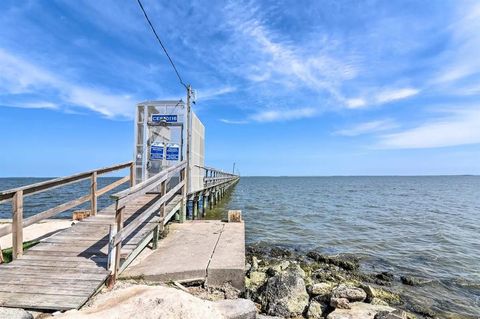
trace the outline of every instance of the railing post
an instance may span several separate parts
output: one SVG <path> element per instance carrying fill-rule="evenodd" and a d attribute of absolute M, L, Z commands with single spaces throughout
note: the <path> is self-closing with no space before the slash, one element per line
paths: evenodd
<path fill-rule="evenodd" d="M 94 216 L 96 215 L 97 211 L 97 173 L 96 171 L 92 173 L 91 180 L 91 215 Z"/>
<path fill-rule="evenodd" d="M 18 190 L 15 194 L 12 199 L 13 216 L 12 217 L 12 255 L 13 259 L 17 259 L 19 257 L 23 255 L 23 190 Z"/>
<path fill-rule="evenodd" d="M 108 283 L 109 288 L 113 287 L 118 277 L 118 273 L 120 268 L 120 262 L 122 242 L 121 240 L 111 248 L 113 253 L 110 257 L 114 261 L 110 262 L 110 266 L 111 274 Z M 116 209 L 115 217 L 116 227 L 116 231 L 110 233 L 118 234 L 122 230 L 123 226 L 123 213 L 125 206 Z M 113 268 L 112 266 L 113 263 Z"/>
<path fill-rule="evenodd" d="M 135 184 L 135 164 L 133 161 L 130 165 L 130 187 L 133 187 Z"/>

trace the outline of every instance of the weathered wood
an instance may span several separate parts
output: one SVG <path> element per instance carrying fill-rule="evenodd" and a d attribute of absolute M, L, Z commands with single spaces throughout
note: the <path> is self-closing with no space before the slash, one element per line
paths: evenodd
<path fill-rule="evenodd" d="M 129 181 L 130 177 L 128 176 L 126 176 L 108 185 L 97 191 L 97 197 L 100 196 L 101 196 L 110 191 L 125 183 Z"/>
<path fill-rule="evenodd" d="M 23 190 L 18 190 L 15 194 L 13 198 L 12 206 L 13 210 L 12 221 L 12 254 L 13 260 L 23 255 Z"/>
<path fill-rule="evenodd" d="M 116 245 L 124 239 L 144 221 L 148 218 L 151 217 L 152 213 L 156 212 L 163 203 L 169 199 L 179 191 L 184 185 L 184 181 L 182 181 L 169 191 L 167 194 L 160 198 L 132 222 L 121 231 L 117 232 L 114 238 L 114 244 Z"/>
<path fill-rule="evenodd" d="M 26 227 L 45 219 L 55 216 L 58 214 L 75 207 L 88 201 L 91 199 L 91 195 L 89 194 L 76 199 L 49 209 L 25 219 L 23 226 Z"/>
<path fill-rule="evenodd" d="M 133 161 L 130 166 L 129 172 L 130 174 L 129 178 L 130 180 L 130 187 L 133 187 L 135 184 L 135 165 Z"/>
<path fill-rule="evenodd" d="M 130 166 L 132 162 L 124 163 L 112 166 L 98 169 L 73 175 L 49 180 L 8 190 L 0 192 L 0 203 L 6 200 L 12 199 L 16 192 L 22 190 L 25 196 L 30 195 L 49 189 L 53 189 L 61 186 L 65 186 L 70 184 L 76 182 L 90 178 L 92 173 L 95 172 L 99 175 L 118 170 L 126 168 Z"/>
<path fill-rule="evenodd" d="M 115 261 L 114 266 L 113 279 L 114 283 L 118 277 L 118 272 L 120 268 L 120 259 L 122 244 L 121 240 L 120 242 L 116 243 L 115 246 Z M 116 219 L 116 223 L 117 235 L 123 228 L 123 215 L 124 207 L 120 207 L 117 211 Z"/>
<path fill-rule="evenodd" d="M 94 216 L 96 215 L 97 211 L 97 172 L 93 172 L 91 176 L 91 199 L 90 197 L 91 205 L 91 215 Z"/>

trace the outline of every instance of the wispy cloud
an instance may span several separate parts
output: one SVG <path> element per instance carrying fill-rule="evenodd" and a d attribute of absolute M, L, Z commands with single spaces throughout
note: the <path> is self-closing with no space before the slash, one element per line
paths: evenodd
<path fill-rule="evenodd" d="M 382 135 L 376 147 L 386 149 L 432 148 L 454 146 L 480 143 L 480 107 L 470 107 L 456 110 L 450 110 L 448 114 L 441 117 L 430 120 L 419 126 L 396 133 L 390 134 Z"/>
<path fill-rule="evenodd" d="M 379 120 L 366 122 L 357 124 L 349 128 L 338 130 L 334 132 L 335 135 L 348 136 L 350 137 L 355 136 L 383 131 L 389 130 L 399 127 L 398 123 L 391 119 L 382 119 L 384 120 Z"/>
<path fill-rule="evenodd" d="M 292 109 L 282 110 L 278 109 L 274 110 L 267 110 L 252 114 L 249 118 L 256 122 L 270 122 L 283 121 L 296 120 L 305 118 L 309 118 L 317 115 L 319 111 L 315 108 L 307 107 L 306 108 Z"/>
<path fill-rule="evenodd" d="M 354 109 L 366 107 L 367 103 L 364 98 L 350 98 L 345 101 L 347 108 Z"/>
<path fill-rule="evenodd" d="M 213 99 L 222 96 L 226 94 L 235 92 L 236 88 L 232 86 L 224 86 L 224 87 L 205 89 L 199 89 L 197 92 L 197 99 L 200 101 L 204 101 Z"/>
<path fill-rule="evenodd" d="M 398 89 L 391 89 L 387 90 L 377 93 L 374 99 L 376 103 L 381 104 L 387 103 L 391 102 L 408 98 L 418 94 L 420 92 L 418 89 L 412 88 L 402 88 Z"/>
<path fill-rule="evenodd" d="M 58 109 L 62 103 L 67 109 L 73 106 L 86 108 L 112 118 L 117 116 L 130 118 L 134 113 L 135 100 L 130 96 L 123 94 L 114 94 L 106 92 L 100 88 L 77 85 L 65 79 L 63 79 L 49 71 L 31 63 L 8 52 L 0 49 L 0 82 L 4 97 L 0 97 L 0 103 L 10 106 L 28 108 L 43 108 Z M 39 100 L 21 102 L 8 100 L 8 95 L 17 95 L 35 93 L 42 90 L 47 90 L 51 93 L 56 92 L 50 96 L 53 101 L 37 101 Z"/>
<path fill-rule="evenodd" d="M 250 123 L 246 120 L 238 120 L 224 119 L 220 119 L 220 121 L 226 124 L 242 125 L 245 124 Z"/>

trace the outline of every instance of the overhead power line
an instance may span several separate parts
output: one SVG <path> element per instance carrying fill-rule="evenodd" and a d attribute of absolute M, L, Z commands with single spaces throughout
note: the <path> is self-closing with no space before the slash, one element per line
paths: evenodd
<path fill-rule="evenodd" d="M 173 61 L 157 33 L 148 16 L 140 0 L 137 0 L 138 3 L 143 13 L 155 36 L 159 43 L 169 60 L 180 82 L 184 87 L 188 89 L 187 85 L 184 83 Z"/>

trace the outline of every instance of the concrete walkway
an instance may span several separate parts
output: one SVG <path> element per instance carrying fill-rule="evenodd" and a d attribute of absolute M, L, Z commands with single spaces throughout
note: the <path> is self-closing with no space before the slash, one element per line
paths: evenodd
<path fill-rule="evenodd" d="M 171 224 L 169 233 L 166 238 L 159 241 L 157 250 L 144 252 L 122 273 L 121 278 L 141 279 L 156 282 L 205 280 L 208 286 L 220 286 L 227 282 L 231 283 L 234 287 L 244 290 L 245 243 L 244 223 L 227 223 L 219 221 L 211 221 L 203 220 L 187 222 L 180 224 Z"/>

